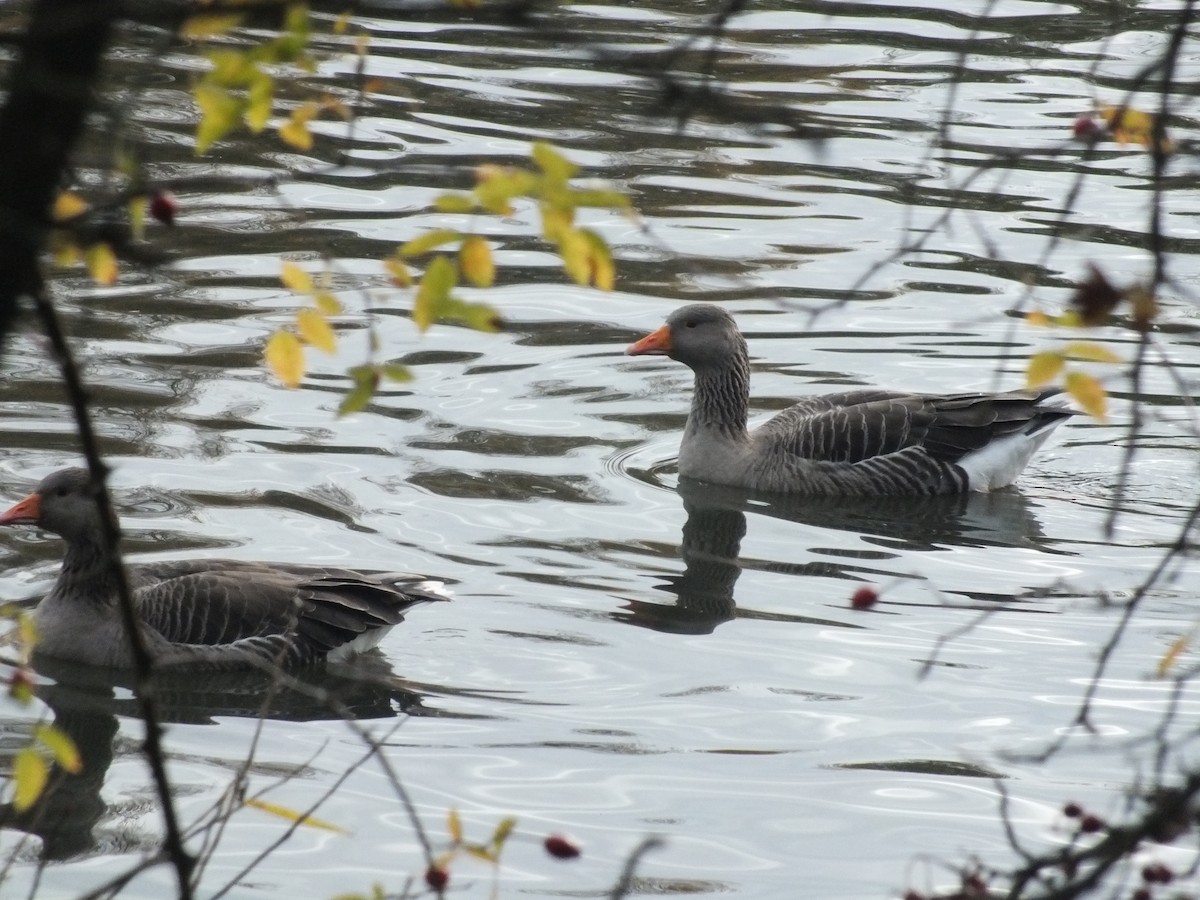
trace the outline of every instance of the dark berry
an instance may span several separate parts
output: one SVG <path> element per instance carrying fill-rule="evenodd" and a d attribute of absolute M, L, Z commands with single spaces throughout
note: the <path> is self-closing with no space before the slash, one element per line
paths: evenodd
<path fill-rule="evenodd" d="M 567 837 L 560 835 L 549 835 L 544 842 L 544 849 L 552 856 L 559 859 L 573 859 L 581 856 L 581 849 L 574 841 Z"/>
<path fill-rule="evenodd" d="M 449 872 L 445 869 L 432 864 L 425 872 L 425 881 L 430 888 L 440 893 L 446 888 L 449 880 Z"/>

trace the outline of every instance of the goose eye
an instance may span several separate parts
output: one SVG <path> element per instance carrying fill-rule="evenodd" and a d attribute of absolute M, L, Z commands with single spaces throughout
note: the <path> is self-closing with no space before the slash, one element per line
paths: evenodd
<path fill-rule="evenodd" d="M 694 320 L 690 320 L 685 323 L 686 328 L 692 328 L 696 327 L 698 323 Z"/>

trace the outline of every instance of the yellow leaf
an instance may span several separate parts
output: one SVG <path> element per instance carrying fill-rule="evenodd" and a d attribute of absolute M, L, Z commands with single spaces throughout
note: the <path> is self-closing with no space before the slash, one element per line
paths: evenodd
<path fill-rule="evenodd" d="M 309 117 L 298 117 L 299 110 L 296 110 L 286 123 L 280 126 L 278 130 L 281 138 L 288 144 L 299 150 L 306 151 L 312 148 L 313 142 L 313 137 L 308 127 Z"/>
<path fill-rule="evenodd" d="M 459 253 L 459 266 L 464 276 L 477 287 L 488 287 L 493 284 L 495 275 L 495 266 L 489 245 L 483 238 L 477 235 L 473 235 L 466 238 L 461 245 Z"/>
<path fill-rule="evenodd" d="M 342 827 L 305 814 L 282 805 L 252 798 L 245 801 L 245 805 L 298 824 L 346 835 L 351 834 L 348 830 Z"/>
<path fill-rule="evenodd" d="M 296 293 L 311 294 L 315 292 L 315 285 L 311 276 L 296 263 L 284 261 L 282 265 L 280 278 L 284 286 Z"/>
<path fill-rule="evenodd" d="M 500 331 L 504 324 L 502 319 L 494 308 L 486 304 L 465 302 L 454 297 L 450 296 L 443 301 L 438 318 L 447 321 L 456 321 L 476 330 L 490 333 Z"/>
<path fill-rule="evenodd" d="M 1045 327 L 1051 324 L 1050 318 L 1046 313 L 1039 311 L 1032 311 L 1026 314 L 1025 318 L 1028 324 L 1037 327 Z"/>
<path fill-rule="evenodd" d="M 496 852 L 498 853 L 516 826 L 517 822 L 516 818 L 510 816 L 502 819 L 497 825 L 494 831 L 491 839 L 491 843 Z"/>
<path fill-rule="evenodd" d="M 13 761 L 12 778 L 14 785 L 13 807 L 18 813 L 30 809 L 42 794 L 48 780 L 49 770 L 47 762 L 33 748 L 27 747 L 19 751 Z"/>
<path fill-rule="evenodd" d="M 461 843 L 463 837 L 461 820 L 456 809 L 452 808 L 448 811 L 447 818 L 447 823 L 448 831 L 452 841 L 456 844 Z"/>
<path fill-rule="evenodd" d="M 104 286 L 111 286 L 116 283 L 119 269 L 117 258 L 111 247 L 103 242 L 91 246 L 86 250 L 85 259 L 90 276 L 98 284 Z"/>
<path fill-rule="evenodd" d="M 590 272 L 590 281 L 596 287 L 602 290 L 611 291 L 615 283 L 615 265 L 609 248 L 606 242 L 596 232 L 582 228 L 581 233 L 587 242 L 589 254 L 588 261 Z"/>
<path fill-rule="evenodd" d="M 1119 364 L 1124 361 L 1118 354 L 1103 345 L 1092 342 L 1080 341 L 1073 341 L 1066 344 L 1063 349 L 1064 356 L 1071 359 L 1113 364 Z"/>
<path fill-rule="evenodd" d="M 265 128 L 269 120 L 272 109 L 275 81 L 268 75 L 259 71 L 254 78 L 250 86 L 247 96 L 247 103 L 244 114 L 244 118 L 249 129 L 254 133 L 259 133 Z"/>
<path fill-rule="evenodd" d="M 205 153 L 215 142 L 223 137 L 235 127 L 243 103 L 218 85 L 201 83 L 194 90 L 194 95 L 201 112 L 201 117 L 197 127 L 196 142 L 196 151 L 198 155 Z"/>
<path fill-rule="evenodd" d="M 298 387 L 304 375 L 305 367 L 302 345 L 296 335 L 285 331 L 278 331 L 268 340 L 264 352 L 264 360 L 276 377 L 288 388 Z"/>
<path fill-rule="evenodd" d="M 1027 364 L 1026 379 L 1026 385 L 1030 388 L 1035 388 L 1052 381 L 1061 373 L 1065 364 L 1065 358 L 1061 353 L 1052 351 L 1045 351 L 1032 356 Z"/>
<path fill-rule="evenodd" d="M 32 647 L 37 644 L 39 637 L 36 620 L 28 611 L 22 610 L 17 617 L 19 629 L 19 639 L 23 647 Z"/>
<path fill-rule="evenodd" d="M 565 182 L 578 172 L 578 167 L 566 159 L 556 148 L 545 142 L 536 142 L 531 151 L 531 157 L 537 165 L 553 182 Z"/>
<path fill-rule="evenodd" d="M 1180 636 L 1174 641 L 1160 660 L 1156 668 L 1156 677 L 1161 678 L 1165 677 L 1174 666 L 1179 657 L 1188 649 L 1195 636 L 1196 629 L 1194 628 Z"/>
<path fill-rule="evenodd" d="M 573 226 L 574 220 L 574 209 L 554 207 L 544 203 L 541 205 L 542 223 L 542 234 L 546 240 L 556 243 L 560 242 L 564 232 Z"/>
<path fill-rule="evenodd" d="M 316 348 L 328 353 L 335 353 L 337 341 L 335 333 L 327 318 L 317 309 L 302 309 L 296 315 L 297 328 L 302 339 Z"/>
<path fill-rule="evenodd" d="M 330 293 L 326 290 L 320 290 L 313 297 L 315 304 L 320 311 L 327 316 L 333 316 L 341 314 L 343 310 L 341 303 Z"/>
<path fill-rule="evenodd" d="M 178 32 L 181 38 L 194 40 L 205 39 L 224 34 L 236 27 L 241 23 L 243 16 L 239 14 L 201 14 L 188 17 L 182 24 Z"/>
<path fill-rule="evenodd" d="M 348 32 L 350 20 L 350 13 L 345 11 L 336 18 L 331 30 L 333 34 L 340 35 L 344 35 Z"/>
<path fill-rule="evenodd" d="M 420 255 L 445 244 L 461 240 L 462 234 L 456 231 L 439 229 L 424 234 L 407 242 L 399 248 L 398 253 L 402 256 L 410 257 Z"/>
<path fill-rule="evenodd" d="M 413 320 L 421 332 L 425 332 L 432 323 L 445 315 L 444 307 L 457 280 L 455 266 L 444 256 L 439 255 L 435 257 L 426 270 L 419 285 L 412 312 Z"/>
<path fill-rule="evenodd" d="M 464 848 L 469 855 L 488 863 L 496 863 L 498 858 L 496 853 L 492 848 L 473 844 L 464 845 Z"/>
<path fill-rule="evenodd" d="M 1155 128 L 1157 121 L 1155 116 L 1127 106 L 1103 106 L 1098 111 L 1113 136 L 1118 142 L 1140 144 L 1148 149 L 1152 148 Z M 1165 136 L 1164 129 L 1160 148 L 1164 154 L 1170 154 L 1174 149 L 1174 142 Z"/>
<path fill-rule="evenodd" d="M 398 287 L 407 288 L 411 286 L 413 282 L 413 278 L 411 272 L 406 264 L 397 256 L 392 256 L 382 260 L 386 269 L 391 276 L 393 281 Z"/>
<path fill-rule="evenodd" d="M 83 215 L 89 211 L 89 204 L 79 195 L 73 192 L 63 191 L 58 194 L 55 200 L 52 212 L 52 219 L 55 224 L 63 224 Z"/>
<path fill-rule="evenodd" d="M 588 241 L 580 231 L 570 227 L 562 233 L 559 243 L 564 268 L 569 277 L 577 284 L 587 286 L 590 282 L 591 268 L 589 259 L 590 251 Z"/>
<path fill-rule="evenodd" d="M 571 190 L 567 196 L 573 207 L 609 208 L 614 209 L 628 209 L 632 204 L 628 197 L 616 191 L 592 190 Z"/>
<path fill-rule="evenodd" d="M 442 194 L 434 200 L 434 208 L 441 212 L 452 214 L 463 214 L 472 212 L 475 208 L 475 202 L 470 196 L 461 194 Z"/>
<path fill-rule="evenodd" d="M 56 763 L 63 769 L 72 774 L 77 774 L 82 771 L 83 765 L 77 746 L 71 737 L 60 729 L 53 725 L 37 725 L 34 730 L 34 738 L 49 750 Z"/>
<path fill-rule="evenodd" d="M 1089 414 L 1102 421 L 1106 419 L 1107 401 L 1107 394 L 1099 380 L 1083 372 L 1069 372 L 1065 380 L 1065 387 L 1071 397 Z"/>

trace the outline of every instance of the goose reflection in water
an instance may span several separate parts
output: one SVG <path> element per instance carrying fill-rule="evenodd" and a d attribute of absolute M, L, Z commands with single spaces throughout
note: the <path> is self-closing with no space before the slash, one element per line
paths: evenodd
<path fill-rule="evenodd" d="M 398 677 L 382 654 L 373 650 L 344 665 L 333 664 L 289 673 L 290 685 L 265 672 L 221 672 L 158 673 L 154 690 L 162 723 L 217 724 L 217 717 L 267 718 L 297 722 L 340 719 L 373 720 L 408 715 L 472 718 L 481 717 L 426 707 L 423 700 L 443 693 L 469 695 L 468 691 L 411 684 Z M 60 860 L 95 851 L 103 841 L 94 829 L 111 811 L 100 793 L 115 755 L 140 752 L 133 743 L 119 738 L 119 717 L 139 718 L 139 710 L 126 678 L 117 671 L 38 658 L 38 674 L 55 680 L 36 687 L 37 697 L 51 709 L 54 725 L 75 741 L 83 768 L 73 775 L 53 764 L 46 789 L 32 808 L 19 812 L 11 802 L 0 804 L 0 826 L 40 838 L 42 859 Z M 158 838 L 119 818 L 110 827 L 123 830 L 116 838 L 124 848 L 154 852 Z"/>
<path fill-rule="evenodd" d="M 681 575 L 665 576 L 655 589 L 675 596 L 672 604 L 633 599 L 613 615 L 617 620 L 660 631 L 684 634 L 706 634 L 735 616 L 850 627 L 847 623 L 792 614 L 767 613 L 736 609 L 735 586 L 744 568 L 796 575 L 878 582 L 913 577 L 910 573 L 885 565 L 905 553 L 945 551 L 948 547 L 1036 547 L 1040 553 L 1069 555 L 1047 543 L 1030 501 L 1017 490 L 923 497 L 810 497 L 768 494 L 680 479 L 678 489 L 687 516 L 678 553 L 685 567 Z M 793 522 L 814 529 L 808 549 L 797 548 L 795 557 L 817 554 L 824 558 L 804 563 L 741 559 L 741 543 L 748 529 L 747 513 Z M 821 547 L 821 529 L 857 533 L 864 546 L 860 549 Z M 1012 602 L 1012 595 L 971 592 L 970 599 L 981 602 Z"/>

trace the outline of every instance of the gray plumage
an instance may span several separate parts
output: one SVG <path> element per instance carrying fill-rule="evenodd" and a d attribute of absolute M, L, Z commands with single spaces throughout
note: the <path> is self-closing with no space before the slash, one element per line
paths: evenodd
<path fill-rule="evenodd" d="M 1076 411 L 1047 401 L 1058 389 L 937 395 L 867 389 L 810 397 L 783 411 L 753 431 L 747 429 L 750 366 L 746 343 L 731 316 L 719 307 L 695 303 L 673 312 L 664 326 L 629 347 L 629 355 L 666 355 L 692 368 L 696 384 L 678 458 L 681 477 L 769 492 L 833 495 L 922 495 L 992 490 L 1012 483 L 1053 430 Z"/>
<path fill-rule="evenodd" d="M 199 559 L 136 564 L 126 568 L 144 639 L 157 665 L 234 667 L 259 663 L 299 665 L 342 657 L 376 644 L 410 607 L 423 602 L 447 599 L 438 582 L 408 573 L 358 571 L 332 567 L 261 563 L 226 559 Z M 34 524 L 63 538 L 66 546 L 61 574 L 36 611 L 40 653 L 87 664 L 129 668 L 133 661 L 118 607 L 113 560 L 104 543 L 100 517 L 87 471 L 74 467 L 49 474 L 32 494 L 0 516 L 0 524 Z"/>

